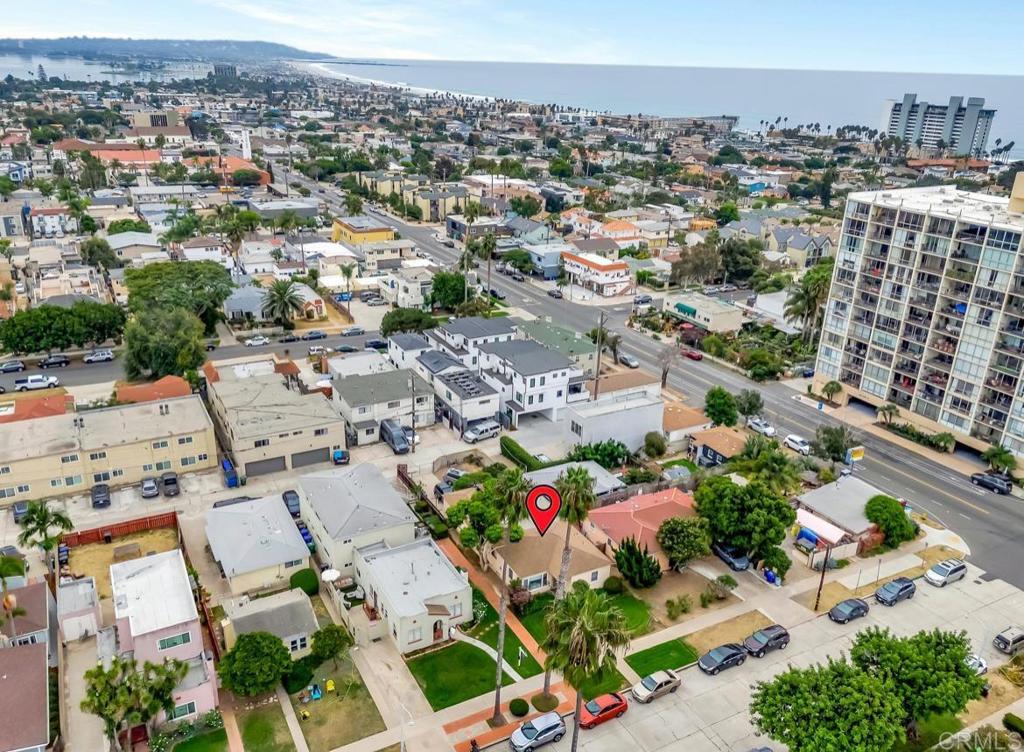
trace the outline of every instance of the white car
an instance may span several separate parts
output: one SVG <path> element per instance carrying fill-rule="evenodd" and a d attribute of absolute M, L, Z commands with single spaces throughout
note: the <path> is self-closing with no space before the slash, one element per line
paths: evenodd
<path fill-rule="evenodd" d="M 776 435 L 777 431 L 767 420 L 759 417 L 753 417 L 748 420 L 747 427 L 753 431 L 768 437 L 772 437 Z"/>
<path fill-rule="evenodd" d="M 988 672 L 988 666 L 986 661 L 980 656 L 976 654 L 971 654 L 966 659 L 967 665 L 974 671 L 976 675 L 982 675 Z"/>
<path fill-rule="evenodd" d="M 319 345 L 315 345 L 308 348 L 308 354 L 311 356 L 320 356 L 327 355 L 333 352 L 332 348 L 325 346 Z"/>
<path fill-rule="evenodd" d="M 91 352 L 83 357 L 83 362 L 88 363 L 86 364 L 113 361 L 115 356 L 112 350 L 108 349 L 101 349 Z"/>
<path fill-rule="evenodd" d="M 258 335 L 245 340 L 244 345 L 247 347 L 253 347 L 264 346 L 270 343 L 270 339 L 262 335 Z"/>
<path fill-rule="evenodd" d="M 806 439 L 794 434 L 790 434 L 785 437 L 783 442 L 785 446 L 805 456 L 809 455 L 811 450 L 811 445 Z"/>

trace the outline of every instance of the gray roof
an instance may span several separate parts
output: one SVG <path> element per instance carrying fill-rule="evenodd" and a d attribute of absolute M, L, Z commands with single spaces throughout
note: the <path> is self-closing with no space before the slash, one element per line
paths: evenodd
<path fill-rule="evenodd" d="M 232 621 L 237 634 L 257 632 L 267 632 L 281 639 L 285 639 L 298 635 L 311 635 L 318 630 L 318 623 L 309 597 L 301 589 L 297 588 L 261 598 L 229 600 L 224 603 L 225 614 Z"/>
<path fill-rule="evenodd" d="M 162 243 L 160 242 L 156 233 L 151 233 L 132 231 L 112 234 L 105 239 L 113 250 L 117 250 L 134 245 L 139 245 L 152 246 L 158 248 L 162 248 Z"/>
<path fill-rule="evenodd" d="M 864 511 L 867 500 L 884 492 L 854 476 L 847 476 L 796 497 L 798 502 L 804 507 L 855 536 L 859 536 L 873 525 L 866 517 Z"/>
<path fill-rule="evenodd" d="M 352 407 L 364 405 L 370 405 L 410 398 L 409 378 L 411 374 L 415 384 L 416 396 L 433 394 L 431 387 L 419 375 L 408 369 L 402 369 L 388 372 L 369 375 L 353 375 L 335 381 L 334 389 L 345 403 Z"/>
<path fill-rule="evenodd" d="M 385 478 L 377 467 L 371 464 L 359 464 L 344 469 L 325 471 L 304 476 L 299 479 L 300 489 L 330 536 L 336 540 L 350 539 L 356 536 L 414 523 L 416 519 L 405 500 Z"/>
<path fill-rule="evenodd" d="M 560 475 L 570 468 L 577 467 L 584 467 L 595 481 L 594 486 L 595 495 L 602 495 L 625 486 L 622 482 L 594 461 L 586 461 L 584 462 L 568 462 L 528 473 L 524 477 L 534 485 L 548 484 L 553 485 Z"/>
<path fill-rule="evenodd" d="M 544 226 L 543 224 L 534 220 L 524 217 L 518 216 L 514 216 L 509 218 L 505 221 L 505 225 L 516 233 L 523 234 L 527 234 L 537 230 Z"/>
<path fill-rule="evenodd" d="M 433 374 L 438 373 L 452 367 L 462 368 L 463 364 L 461 362 L 445 352 L 436 350 L 428 350 L 417 357 L 417 361 L 421 363 L 426 370 Z"/>
<path fill-rule="evenodd" d="M 468 370 L 459 371 L 440 375 L 436 379 L 462 399 L 469 399 L 490 396 L 498 393 L 476 374 Z"/>
<path fill-rule="evenodd" d="M 212 555 L 220 564 L 226 576 L 231 577 L 296 560 L 309 558 L 309 551 L 286 507 L 280 495 L 274 495 L 232 505 L 210 509 L 206 514 L 206 533 Z"/>
<path fill-rule="evenodd" d="M 512 340 L 504 342 L 484 343 L 479 348 L 481 352 L 489 353 L 508 361 L 513 369 L 521 375 L 535 375 L 572 367 L 571 361 L 564 356 L 531 340 Z"/>
<path fill-rule="evenodd" d="M 478 316 L 453 319 L 437 328 L 454 335 L 461 335 L 471 339 L 515 333 L 515 329 L 511 323 L 504 318 L 486 319 Z"/>
<path fill-rule="evenodd" d="M 579 251 L 584 252 L 596 253 L 618 251 L 618 245 L 612 238 L 582 238 L 571 241 L 571 244 L 576 247 Z"/>
<path fill-rule="evenodd" d="M 427 340 L 420 334 L 402 332 L 390 335 L 389 339 L 395 346 L 404 351 L 415 350 L 429 349 L 430 346 Z"/>

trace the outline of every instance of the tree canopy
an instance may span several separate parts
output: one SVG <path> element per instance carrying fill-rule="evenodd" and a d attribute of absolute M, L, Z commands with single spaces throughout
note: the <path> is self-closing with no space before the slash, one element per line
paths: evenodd
<path fill-rule="evenodd" d="M 785 538 L 787 528 L 795 522 L 796 514 L 788 502 L 771 492 L 765 484 L 756 480 L 745 486 L 740 486 L 725 476 L 715 476 L 707 479 L 697 487 L 694 495 L 696 512 L 708 521 L 710 534 L 713 540 L 727 543 L 754 555 L 754 559 L 761 559 L 774 547 L 779 545 Z"/>
<path fill-rule="evenodd" d="M 126 269 L 125 282 L 129 292 L 128 301 L 129 308 L 136 313 L 157 308 L 182 308 L 191 312 L 202 321 L 207 332 L 211 332 L 220 316 L 222 306 L 234 287 L 229 274 L 222 264 L 212 261 L 170 262 L 150 264 L 143 267 Z"/>
<path fill-rule="evenodd" d="M 894 547 L 905 541 L 912 540 L 916 534 L 916 527 L 901 503 L 897 499 L 883 494 L 879 494 L 869 499 L 865 506 L 865 515 L 868 520 L 878 525 L 885 536 L 886 545 Z"/>
<path fill-rule="evenodd" d="M 0 323 L 0 340 L 7 351 L 18 353 L 63 350 L 72 346 L 83 347 L 88 344 L 98 344 L 120 336 L 125 326 L 126 314 L 118 305 L 86 301 L 79 301 L 69 308 L 50 305 L 43 305 L 16 313 L 10 318 Z"/>
<path fill-rule="evenodd" d="M 280 638 L 267 632 L 251 632 L 240 635 L 234 647 L 223 656 L 217 670 L 225 687 L 237 695 L 251 696 L 263 694 L 273 689 L 290 667 L 292 662 L 288 652 Z"/>
<path fill-rule="evenodd" d="M 710 553 L 711 538 L 709 521 L 702 517 L 673 517 L 662 522 L 656 534 L 656 540 L 669 560 L 670 567 L 680 569 L 693 559 L 705 556 Z"/>
<path fill-rule="evenodd" d="M 203 324 L 193 313 L 180 307 L 158 308 L 138 312 L 135 318 L 129 322 L 125 330 L 125 351 L 123 362 L 126 375 L 131 379 L 143 377 L 158 378 L 171 374 L 180 376 L 191 370 L 198 369 L 206 359 L 203 344 Z"/>
<path fill-rule="evenodd" d="M 705 413 L 710 420 L 717 425 L 732 426 L 736 424 L 738 417 L 738 412 L 735 398 L 724 387 L 714 386 L 706 393 L 705 402 Z"/>
<path fill-rule="evenodd" d="M 380 329 L 380 334 L 385 337 L 397 332 L 421 332 L 436 325 L 436 321 L 428 312 L 415 308 L 397 308 L 386 313 L 381 320 Z"/>
<path fill-rule="evenodd" d="M 432 290 L 431 297 L 434 304 L 439 307 L 449 310 L 454 310 L 464 301 L 465 277 L 461 272 L 452 272 L 440 271 L 435 274 L 432 283 Z M 470 297 L 474 296 L 474 291 L 470 289 Z"/>

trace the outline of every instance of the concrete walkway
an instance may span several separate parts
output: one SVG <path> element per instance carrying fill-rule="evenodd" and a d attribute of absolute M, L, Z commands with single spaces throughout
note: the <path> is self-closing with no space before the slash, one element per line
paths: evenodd
<path fill-rule="evenodd" d="M 66 725 L 67 737 L 65 749 L 71 752 L 89 752 L 106 749 L 107 745 L 102 721 L 96 716 L 81 710 L 80 703 L 86 697 L 85 672 L 97 665 L 98 659 L 96 637 L 91 637 L 86 640 L 68 642 L 65 649 L 65 666 L 64 677 L 66 702 L 65 706 L 69 711 Z"/>
<path fill-rule="evenodd" d="M 278 683 L 276 690 L 276 694 L 290 732 L 294 744 L 297 752 L 310 752 L 301 728 L 299 720 L 290 701 L 289 697 L 282 684 Z"/>
<path fill-rule="evenodd" d="M 220 708 L 230 752 L 245 752 L 244 746 L 233 708 L 223 706 Z"/>
<path fill-rule="evenodd" d="M 485 643 L 470 636 L 458 629 L 453 628 L 449 635 L 456 641 L 464 642 L 473 645 L 487 654 L 497 663 L 498 658 L 496 649 L 493 648 Z M 522 681 L 523 677 L 514 670 L 507 661 L 502 660 L 503 670 L 507 674 L 516 682 Z"/>

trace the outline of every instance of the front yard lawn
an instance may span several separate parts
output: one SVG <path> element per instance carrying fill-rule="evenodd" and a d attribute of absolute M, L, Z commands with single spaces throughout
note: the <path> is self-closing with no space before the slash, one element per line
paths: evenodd
<path fill-rule="evenodd" d="M 282 710 L 277 702 L 272 702 L 251 710 L 240 710 L 237 715 L 245 752 L 294 752 L 295 747 Z"/>
<path fill-rule="evenodd" d="M 314 671 L 313 682 L 319 685 L 323 691 L 322 699 L 303 703 L 299 701 L 298 694 L 291 695 L 291 701 L 297 716 L 303 710 L 310 711 L 310 718 L 300 721 L 310 752 L 325 752 L 385 730 L 385 725 L 376 706 L 357 669 L 349 657 L 339 659 L 337 669 L 331 659 L 325 662 Z M 335 684 L 335 692 L 326 692 L 326 683 L 331 678 Z"/>
<path fill-rule="evenodd" d="M 496 667 L 491 657 L 475 646 L 462 642 L 455 643 L 408 659 L 407 665 L 431 706 L 436 711 L 478 696 L 492 690 L 494 685 Z M 511 678 L 505 673 L 503 685 L 512 683 Z"/>
<path fill-rule="evenodd" d="M 960 730 L 964 724 L 954 715 L 939 715 L 919 722 L 919 738 L 913 741 L 909 740 L 895 746 L 893 752 L 923 752 L 931 749 L 941 741 L 944 734 L 953 734 Z"/>
<path fill-rule="evenodd" d="M 498 614 L 480 591 L 474 588 L 473 595 L 474 610 L 477 614 L 483 609 L 483 615 L 475 626 L 466 630 L 468 635 L 481 641 L 493 648 L 497 649 L 498 627 Z M 518 636 L 506 625 L 504 648 L 504 655 L 506 662 L 516 670 L 524 679 L 541 673 L 543 669 L 534 657 L 526 650 Z M 525 657 L 520 661 L 520 647 Z"/>
<path fill-rule="evenodd" d="M 625 678 L 616 668 L 609 672 L 603 672 L 585 682 L 580 689 L 585 699 L 588 700 L 598 696 L 612 692 L 616 692 L 624 688 L 627 682 Z"/>
<path fill-rule="evenodd" d="M 629 630 L 633 636 L 640 636 L 651 631 L 652 627 L 651 609 L 648 603 L 629 593 L 623 593 L 609 596 L 612 604 L 621 610 L 626 618 Z M 535 639 L 542 644 L 546 634 L 546 630 L 544 622 L 547 612 L 554 600 L 553 593 L 545 593 L 535 597 L 527 608 L 527 613 L 519 619 Z"/>
<path fill-rule="evenodd" d="M 227 736 L 225 731 L 222 727 L 190 738 L 174 746 L 173 752 L 227 752 L 228 748 Z"/>
<path fill-rule="evenodd" d="M 692 472 L 696 472 L 698 469 L 697 465 L 692 461 L 686 458 L 678 458 L 680 459 L 671 460 L 660 464 L 660 466 L 664 469 L 680 466 L 685 467 Z"/>
<path fill-rule="evenodd" d="M 660 670 L 671 669 L 677 669 L 695 662 L 698 657 L 697 651 L 682 639 L 672 639 L 652 647 L 629 655 L 625 659 L 628 665 L 642 677 Z"/>

